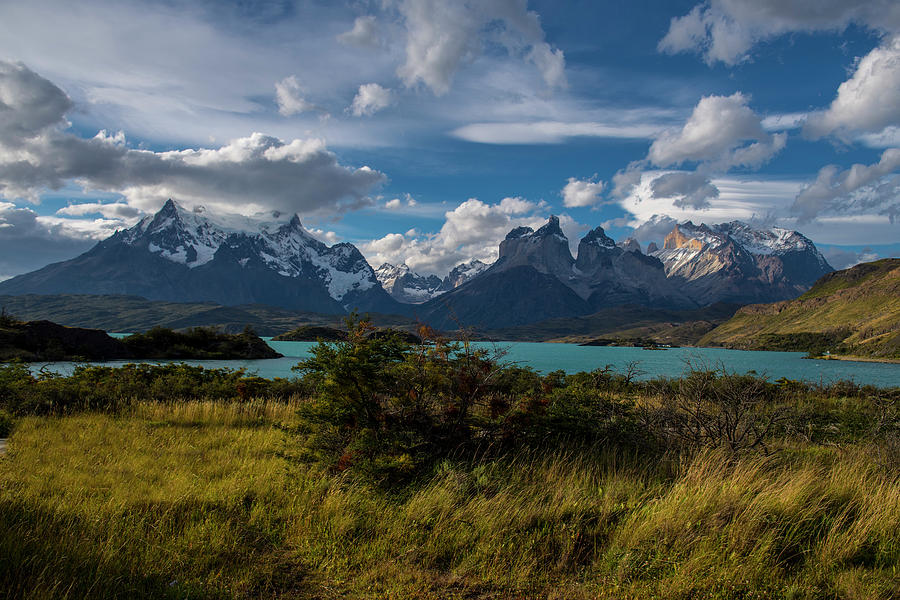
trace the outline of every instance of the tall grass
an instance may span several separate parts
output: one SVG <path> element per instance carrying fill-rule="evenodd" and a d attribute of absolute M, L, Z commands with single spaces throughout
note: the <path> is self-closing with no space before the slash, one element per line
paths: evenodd
<path fill-rule="evenodd" d="M 389 490 L 308 463 L 297 451 L 295 405 L 264 401 L 243 403 L 195 402 L 137 404 L 117 416 L 88 414 L 65 417 L 26 417 L 17 422 L 6 457 L 0 458 L 0 596 L 44 598 L 120 597 L 225 598 L 235 597 L 482 598 L 894 598 L 900 595 L 900 480 L 868 459 L 862 448 L 795 447 L 772 457 L 728 455 L 710 450 L 690 457 L 666 456 L 654 461 L 600 447 L 577 452 L 523 451 L 508 458 L 441 462 L 433 472 L 402 488 Z"/>

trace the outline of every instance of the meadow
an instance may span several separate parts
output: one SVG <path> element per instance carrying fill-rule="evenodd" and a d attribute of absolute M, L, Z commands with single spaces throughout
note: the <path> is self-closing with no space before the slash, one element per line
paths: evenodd
<path fill-rule="evenodd" d="M 35 398 L 49 390 L 61 399 L 73 378 L 18 380 L 14 366 L 0 367 L 0 391 L 12 425 L 8 453 L 0 459 L 0 596 L 15 598 L 640 598 L 891 598 L 900 597 L 900 391 L 839 384 L 826 387 L 700 371 L 678 380 L 634 382 L 628 373 L 537 374 L 503 366 L 492 356 L 405 345 L 401 341 L 352 339 L 345 343 L 324 345 L 303 367 L 296 382 L 240 387 L 242 375 L 206 372 L 207 385 L 176 387 L 177 366 L 146 376 L 170 378 L 161 386 L 103 387 L 103 379 L 120 377 L 114 372 L 79 374 L 118 399 L 110 404 L 40 403 Z"/>

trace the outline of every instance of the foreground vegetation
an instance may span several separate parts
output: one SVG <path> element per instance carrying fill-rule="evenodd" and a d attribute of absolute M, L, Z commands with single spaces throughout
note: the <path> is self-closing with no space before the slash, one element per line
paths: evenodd
<path fill-rule="evenodd" d="M 891 598 L 900 595 L 900 447 L 898 441 L 900 392 L 842 383 L 824 387 L 697 370 L 680 380 L 635 381 L 631 371 L 541 375 L 501 364 L 499 356 L 454 345 L 410 346 L 397 338 L 368 338 L 366 324 L 352 324 L 347 342 L 320 345 L 294 380 L 266 381 L 242 373 L 178 366 L 80 370 L 72 377 L 32 376 L 17 366 L 0 367 L 0 398 L 14 422 L 8 453 L 0 462 L 0 594 L 8 597 L 567 598 Z M 91 388 L 98 390 L 87 402 L 78 401 Z"/>

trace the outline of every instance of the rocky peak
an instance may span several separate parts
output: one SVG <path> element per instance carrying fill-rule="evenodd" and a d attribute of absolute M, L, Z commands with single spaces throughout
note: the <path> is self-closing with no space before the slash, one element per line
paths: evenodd
<path fill-rule="evenodd" d="M 531 266 L 542 273 L 554 275 L 558 277 L 566 277 L 575 261 L 571 255 L 567 239 L 560 228 L 558 216 L 551 216 L 547 224 L 535 231 L 527 227 L 520 227 L 512 230 L 500 244 L 499 252 L 500 258 L 495 266 L 502 269 L 526 265 Z"/>
<path fill-rule="evenodd" d="M 561 229 L 559 219 L 556 215 L 551 215 L 548 220 L 548 223 L 537 230 L 534 234 L 535 237 L 550 236 L 552 235 L 561 237 L 565 239 L 565 236 Z"/>
<path fill-rule="evenodd" d="M 516 239 L 532 235 L 535 231 L 530 227 L 525 226 L 521 226 L 513 229 L 508 233 L 505 239 L 507 240 Z"/>
<path fill-rule="evenodd" d="M 411 271 L 406 263 L 396 266 L 384 262 L 375 272 L 376 277 L 383 287 L 394 299 L 407 304 L 418 304 L 426 301 L 441 293 L 439 289 L 442 283 L 441 279 L 434 275 L 424 276 Z"/>
<path fill-rule="evenodd" d="M 665 237 L 663 248 L 667 250 L 684 249 L 688 249 L 696 251 L 702 251 L 706 246 L 717 247 L 727 242 L 727 236 L 713 231 L 708 226 L 704 224 L 697 226 L 690 221 L 685 223 L 675 225 L 672 232 Z"/>
<path fill-rule="evenodd" d="M 465 263 L 462 263 L 454 267 L 444 279 L 440 287 L 441 292 L 449 291 L 471 280 L 479 275 L 490 266 L 477 259 L 473 259 Z"/>
<path fill-rule="evenodd" d="M 642 254 L 641 248 L 639 243 L 634 237 L 629 237 L 623 241 L 618 243 L 617 246 L 628 252 Z"/>
<path fill-rule="evenodd" d="M 613 239 L 606 235 L 604 230 L 601 226 L 596 228 L 588 232 L 582 239 L 578 245 L 585 244 L 597 245 L 604 248 L 611 249 L 615 247 L 616 243 Z"/>
<path fill-rule="evenodd" d="M 648 245 L 646 254 L 651 254 L 659 250 L 659 249 L 656 243 L 651 241 Z"/>

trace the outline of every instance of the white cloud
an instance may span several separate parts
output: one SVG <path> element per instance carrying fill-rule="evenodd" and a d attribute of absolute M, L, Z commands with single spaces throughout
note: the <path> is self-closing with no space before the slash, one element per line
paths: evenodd
<path fill-rule="evenodd" d="M 96 241 L 96 236 L 86 235 L 72 227 L 68 223 L 40 217 L 31 209 L 15 207 L 12 203 L 0 202 L 0 279 L 4 279 L 40 268 L 50 263 L 66 260 L 88 250 Z"/>
<path fill-rule="evenodd" d="M 709 65 L 718 62 L 733 65 L 749 59 L 749 52 L 758 43 L 794 31 L 805 32 L 841 30 L 854 23 L 879 32 L 900 32 L 900 5 L 894 0 L 709 0 L 695 6 L 687 15 L 673 18 L 666 36 L 659 43 L 659 50 L 666 53 L 695 52 L 701 54 Z"/>
<path fill-rule="evenodd" d="M 400 198 L 395 198 L 386 202 L 384 207 L 391 210 L 400 208 L 402 205 Z"/>
<path fill-rule="evenodd" d="M 537 13 L 526 10 L 526 2 L 505 0 L 460 0 L 454 3 L 441 0 L 398 0 L 397 5 L 407 30 L 405 63 L 396 71 L 407 86 L 412 87 L 421 82 L 438 95 L 446 94 L 456 73 L 464 63 L 472 61 L 482 53 L 484 41 L 490 39 L 504 46 L 514 56 L 525 50 L 528 61 L 536 66 L 548 87 L 562 87 L 566 85 L 564 68 L 565 62 L 563 52 L 548 45 Z"/>
<path fill-rule="evenodd" d="M 803 132 L 815 138 L 833 134 L 846 139 L 855 134 L 866 133 L 878 134 L 888 127 L 900 126 L 900 34 L 873 50 L 859 61 L 852 77 L 839 86 L 837 96 L 827 110 L 811 115 Z"/>
<path fill-rule="evenodd" d="M 650 181 L 650 188 L 655 198 L 667 198 L 672 199 L 672 203 L 675 207 L 702 210 L 710 207 L 710 201 L 718 197 L 720 192 L 703 173 L 696 172 L 674 172 L 663 174 Z"/>
<path fill-rule="evenodd" d="M 116 202 L 103 204 L 98 202 L 71 204 L 56 211 L 56 214 L 67 216 L 82 216 L 94 214 L 99 214 L 108 219 L 119 219 L 125 221 L 134 221 L 143 214 L 142 211 L 123 202 Z"/>
<path fill-rule="evenodd" d="M 223 212 L 257 212 L 274 209 L 287 212 L 332 214 L 372 204 L 367 192 L 385 180 L 384 175 L 366 166 L 355 168 L 343 166 L 320 139 L 297 139 L 285 141 L 258 133 L 234 140 L 216 149 L 192 149 L 163 152 L 129 149 L 121 136 L 99 135 L 89 140 L 66 131 L 65 113 L 72 106 L 60 89 L 23 66 L 0 62 L 0 98 L 5 98 L 0 125 L 0 196 L 10 199 L 25 198 L 36 200 L 46 189 L 58 189 L 75 180 L 84 188 L 123 194 L 131 206 L 144 210 L 155 210 L 170 196 L 188 204 L 203 204 Z M 28 102 L 16 102 L 15 98 L 27 98 Z"/>
<path fill-rule="evenodd" d="M 760 116 L 748 106 L 749 98 L 739 92 L 730 96 L 706 96 L 700 100 L 683 126 L 667 130 L 659 135 L 651 145 L 646 159 L 630 163 L 627 168 L 616 173 L 612 179 L 614 187 L 611 196 L 621 201 L 638 197 L 647 197 L 666 202 L 676 209 L 705 210 L 712 207 L 712 201 L 720 196 L 720 191 L 712 179 L 738 167 L 758 168 L 786 146 L 787 133 L 767 133 Z M 654 172 L 650 178 L 645 177 L 647 167 L 652 164 L 661 167 L 679 166 L 686 163 L 696 163 L 694 171 Z M 666 210 L 657 210 L 650 214 L 662 213 Z"/>
<path fill-rule="evenodd" d="M 760 117 L 748 106 L 749 97 L 738 92 L 730 96 L 706 96 L 700 100 L 687 121 L 680 130 L 669 130 L 658 137 L 649 148 L 648 159 L 657 166 L 666 167 L 693 161 L 707 161 L 721 169 L 736 166 L 759 166 L 784 147 L 786 134 L 769 135 L 764 131 Z M 749 146 L 744 144 L 749 140 L 754 140 Z"/>
<path fill-rule="evenodd" d="M 661 247 L 662 240 L 671 232 L 678 221 L 666 215 L 660 215 L 654 214 L 637 226 L 632 233 L 632 237 L 642 242 L 655 242 Z"/>
<path fill-rule="evenodd" d="M 879 161 L 871 165 L 855 164 L 845 171 L 834 165 L 827 166 L 821 169 L 815 181 L 804 188 L 797 196 L 792 208 L 800 222 L 808 222 L 824 214 L 873 214 L 885 215 L 891 223 L 895 222 L 900 213 L 900 147 L 884 150 Z"/>
<path fill-rule="evenodd" d="M 356 17 L 352 29 L 337 36 L 337 40 L 344 44 L 369 49 L 378 47 L 380 44 L 378 25 L 376 18 L 371 16 Z"/>
<path fill-rule="evenodd" d="M 317 228 L 306 228 L 308 232 L 321 241 L 331 245 L 339 243 L 341 238 L 333 231 L 328 231 Z"/>
<path fill-rule="evenodd" d="M 648 228 L 651 234 L 661 234 L 672 223 L 666 219 L 682 222 L 689 220 L 711 224 L 739 220 L 766 226 L 775 225 L 791 229 L 797 229 L 818 243 L 847 245 L 856 244 L 863 240 L 871 244 L 891 244 L 897 241 L 897 224 L 891 224 L 885 216 L 872 212 L 865 214 L 835 214 L 821 215 L 811 222 L 800 222 L 792 211 L 794 200 L 808 182 L 800 180 L 772 180 L 744 177 L 713 177 L 709 183 L 719 190 L 719 197 L 711 198 L 707 208 L 699 209 L 690 205 L 674 206 L 672 198 L 655 196 L 651 188 L 653 182 L 663 172 L 649 171 L 641 174 L 641 182 L 619 202 L 623 209 L 633 217 L 628 226 L 640 229 L 642 225 L 649 223 Z M 655 238 L 642 235 L 644 242 Z"/>
<path fill-rule="evenodd" d="M 635 139 L 652 138 L 664 129 L 659 125 L 639 123 L 635 124 L 584 122 L 534 121 L 536 122 L 514 122 L 472 123 L 453 130 L 451 134 L 458 138 L 473 142 L 489 144 L 558 144 L 575 137 L 589 137 Z"/>
<path fill-rule="evenodd" d="M 317 106 L 309 102 L 304 98 L 305 92 L 296 76 L 292 75 L 280 81 L 275 83 L 276 95 L 276 101 L 280 113 L 285 116 L 289 116 L 304 112 L 320 110 Z"/>
<path fill-rule="evenodd" d="M 368 83 L 360 86 L 350 108 L 351 113 L 355 116 L 371 115 L 389 106 L 393 102 L 391 91 L 383 87 L 376 83 Z"/>
<path fill-rule="evenodd" d="M 361 244 L 360 248 L 371 264 L 379 265 L 385 262 L 396 264 L 406 263 L 414 272 L 436 274 L 442 276 L 459 263 L 475 258 L 490 264 L 497 259 L 499 244 L 510 230 L 521 225 L 537 228 L 546 223 L 547 217 L 543 212 L 545 205 L 516 197 L 509 197 L 496 204 L 488 204 L 474 198 L 465 201 L 452 210 L 444 213 L 445 220 L 439 232 L 424 234 L 412 229 L 404 234 L 392 233 L 373 241 Z M 577 245 L 579 234 L 588 228 L 566 215 L 560 215 L 560 225 L 570 240 L 570 247 Z"/>
<path fill-rule="evenodd" d="M 588 179 L 580 180 L 573 177 L 569 178 L 567 183 L 562 190 L 563 203 L 567 207 L 583 207 L 592 206 L 603 200 L 601 195 L 605 184 L 601 181 L 596 181 L 596 174 L 593 179 Z"/>

